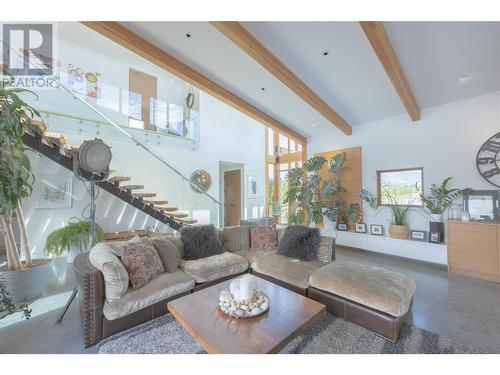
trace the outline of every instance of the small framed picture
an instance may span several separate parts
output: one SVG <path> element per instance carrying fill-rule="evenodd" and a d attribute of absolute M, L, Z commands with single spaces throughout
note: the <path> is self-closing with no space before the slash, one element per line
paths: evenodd
<path fill-rule="evenodd" d="M 410 238 L 411 240 L 420 241 L 426 241 L 427 239 L 427 233 L 426 231 L 416 230 L 411 230 L 410 233 Z"/>
<path fill-rule="evenodd" d="M 370 233 L 371 235 L 375 235 L 382 236 L 383 234 L 383 225 L 375 224 L 371 224 L 370 227 Z"/>
<path fill-rule="evenodd" d="M 434 243 L 441 243 L 441 233 L 437 232 L 431 232 L 429 238 L 429 242 Z"/>
<path fill-rule="evenodd" d="M 338 230 L 341 231 L 347 231 L 348 229 L 348 228 L 347 224 L 343 223 L 339 223 L 337 227 Z"/>
<path fill-rule="evenodd" d="M 366 224 L 364 223 L 356 223 L 355 226 L 355 232 L 360 233 L 366 233 Z"/>

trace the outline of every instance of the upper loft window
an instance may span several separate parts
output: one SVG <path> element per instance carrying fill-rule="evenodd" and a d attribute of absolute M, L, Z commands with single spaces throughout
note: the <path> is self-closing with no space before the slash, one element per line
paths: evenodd
<path fill-rule="evenodd" d="M 422 193 L 423 181 L 423 168 L 419 167 L 420 168 L 414 168 L 391 170 L 387 170 L 377 171 L 377 187 L 378 205 L 390 205 L 413 206 L 421 207 L 423 204 L 420 194 Z"/>

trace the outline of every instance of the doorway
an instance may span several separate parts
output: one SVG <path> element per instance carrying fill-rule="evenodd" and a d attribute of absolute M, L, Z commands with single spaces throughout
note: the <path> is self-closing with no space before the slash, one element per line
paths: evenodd
<path fill-rule="evenodd" d="M 157 96 L 157 78 L 137 70 L 130 68 L 129 71 L 129 127 L 140 128 L 147 130 L 156 130 L 151 117 L 151 103 Z"/>
<path fill-rule="evenodd" d="M 224 171 L 224 227 L 230 226 L 239 225 L 241 217 L 241 169 L 232 170 Z"/>

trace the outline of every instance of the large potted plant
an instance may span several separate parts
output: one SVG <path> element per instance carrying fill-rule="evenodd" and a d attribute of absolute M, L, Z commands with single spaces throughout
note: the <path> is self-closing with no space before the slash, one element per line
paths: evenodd
<path fill-rule="evenodd" d="M 51 269 L 48 259 L 40 259 L 32 260 L 30 247 L 21 204 L 22 199 L 29 197 L 33 191 L 34 176 L 22 139 L 25 131 L 31 128 L 32 118 L 40 116 L 38 112 L 19 98 L 18 94 L 27 90 L 15 89 L 6 89 L 0 86 L 0 230 L 5 240 L 7 260 L 6 266 L 0 267 L 0 276 L 4 281 L 11 298 L 14 303 L 32 299 L 40 295 L 50 276 Z M 19 228 L 21 239 L 22 258 L 14 237 L 13 220 L 15 220 Z"/>
<path fill-rule="evenodd" d="M 398 198 L 397 191 L 389 186 L 381 186 L 382 191 L 381 192 L 387 202 L 383 205 L 379 206 L 378 201 L 374 194 L 366 190 L 362 190 L 360 193 L 360 197 L 369 204 L 370 208 L 374 209 L 385 208 L 389 209 L 392 215 L 392 219 L 390 224 L 389 231 L 390 237 L 400 239 L 407 239 L 408 237 L 409 231 L 407 223 L 407 215 L 413 204 L 416 197 L 412 195 L 408 195 L 404 201 Z M 415 184 L 415 190 L 419 191 L 419 186 Z"/>
<path fill-rule="evenodd" d="M 77 255 L 82 252 L 88 250 L 90 245 L 94 242 L 98 242 L 103 241 L 104 237 L 104 233 L 101 227 L 96 224 L 95 241 L 92 238 L 90 231 L 90 221 L 81 219 L 73 218 L 64 226 L 51 232 L 47 237 L 44 252 L 49 255 L 59 256 L 66 252 L 68 253 L 67 259 L 68 263 L 72 263 Z"/>
<path fill-rule="evenodd" d="M 449 189 L 448 184 L 453 177 L 447 177 L 438 185 L 432 184 L 430 188 L 430 194 L 428 195 L 421 194 L 422 201 L 426 209 L 424 212 L 429 214 L 430 218 L 433 222 L 441 222 L 443 213 L 457 199 L 461 197 L 472 190 L 469 188 L 459 189 L 457 188 Z"/>

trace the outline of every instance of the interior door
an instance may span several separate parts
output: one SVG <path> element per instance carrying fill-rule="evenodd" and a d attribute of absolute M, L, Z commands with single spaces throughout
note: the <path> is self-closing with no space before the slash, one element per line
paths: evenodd
<path fill-rule="evenodd" d="M 133 127 L 139 127 L 138 124 L 142 123 L 143 129 L 150 130 L 155 130 L 155 127 L 151 120 L 151 98 L 157 98 L 157 78 L 148 74 L 129 68 L 129 117 L 130 115 L 129 125 Z"/>
<path fill-rule="evenodd" d="M 241 212 L 241 170 L 224 171 L 224 226 L 232 226 L 240 224 Z"/>

